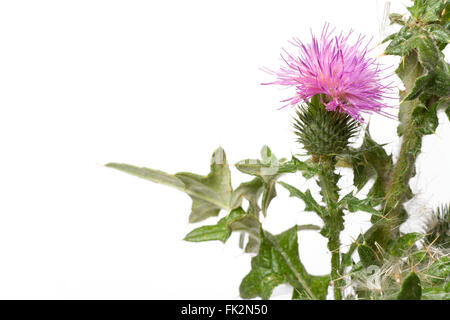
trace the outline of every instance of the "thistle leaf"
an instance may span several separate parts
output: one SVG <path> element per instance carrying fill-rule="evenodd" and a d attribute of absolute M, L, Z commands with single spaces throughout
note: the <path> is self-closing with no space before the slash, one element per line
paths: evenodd
<path fill-rule="evenodd" d="M 292 159 L 290 161 L 283 163 L 279 170 L 280 173 L 294 173 L 298 171 L 300 171 L 302 174 L 304 178 L 309 179 L 313 177 L 317 174 L 319 169 L 318 168 L 317 164 L 309 160 L 305 161 L 302 161 L 297 158 L 293 156 L 292 155 Z"/>
<path fill-rule="evenodd" d="M 222 208 L 227 211 L 231 210 L 231 193 L 232 195 L 230 172 L 226 159 L 225 153 L 222 148 L 218 148 L 213 154 L 211 162 L 210 172 L 207 176 L 203 176 L 190 173 L 179 173 L 171 175 L 161 171 L 124 164 L 114 163 L 110 163 L 105 166 L 116 169 L 139 177 L 153 182 L 168 185 L 186 193 L 192 198 L 192 208 L 189 220 L 191 222 L 199 222 L 211 216 L 217 216 Z"/>
<path fill-rule="evenodd" d="M 405 255 L 406 251 L 410 249 L 417 241 L 425 237 L 423 236 L 425 235 L 418 233 L 409 233 L 402 236 L 398 239 L 393 242 L 388 250 L 389 254 L 393 256 L 401 257 Z"/>
<path fill-rule="evenodd" d="M 432 37 L 438 44 L 441 50 L 449 43 L 450 43 L 450 31 L 442 26 L 438 24 L 433 24 L 425 26 L 425 29 L 429 32 Z"/>
<path fill-rule="evenodd" d="M 411 115 L 413 123 L 416 125 L 418 131 L 423 135 L 434 134 L 438 125 L 437 108 L 438 104 L 437 103 L 428 108 L 423 104 L 418 104 L 414 109 Z"/>
<path fill-rule="evenodd" d="M 443 14 L 445 10 L 449 8 L 449 2 L 445 0 L 414 0 L 414 5 L 407 8 L 408 10 L 415 19 L 420 21 L 425 24 L 437 21 L 439 21 Z"/>
<path fill-rule="evenodd" d="M 257 253 L 259 249 L 260 241 L 260 232 L 261 224 L 259 220 L 252 214 L 246 214 L 232 221 L 228 224 L 228 228 L 233 231 L 241 231 L 246 232 L 249 236 L 248 241 L 245 247 L 245 252 L 250 253 Z"/>
<path fill-rule="evenodd" d="M 304 193 L 299 190 L 291 185 L 283 182 L 279 182 L 280 186 L 281 185 L 289 191 L 291 197 L 296 197 L 302 200 L 305 204 L 305 211 L 309 211 L 316 212 L 319 216 L 323 218 L 329 215 L 327 208 L 319 204 L 313 197 L 310 191 L 311 190 L 308 190 Z"/>
<path fill-rule="evenodd" d="M 420 300 L 421 298 L 422 292 L 422 288 L 420 280 L 418 276 L 413 272 L 411 272 L 405 279 L 402 284 L 402 287 L 400 292 L 397 297 L 398 300 Z"/>
<path fill-rule="evenodd" d="M 184 240 L 192 242 L 199 242 L 204 241 L 219 240 L 225 243 L 230 236 L 232 232 L 230 226 L 234 221 L 238 220 L 243 217 L 247 213 L 240 207 L 233 210 L 227 216 L 223 218 L 215 225 L 209 225 L 200 227 L 193 230 L 187 234 Z"/>
<path fill-rule="evenodd" d="M 248 182 L 241 183 L 238 188 L 233 191 L 232 199 L 231 204 L 232 208 L 235 208 L 241 206 L 242 200 L 245 199 L 249 202 L 249 206 L 247 212 L 252 214 L 258 217 L 261 210 L 258 204 L 258 200 L 264 190 L 264 183 L 262 179 L 257 177 L 252 180 Z"/>
<path fill-rule="evenodd" d="M 387 180 L 389 175 L 389 171 L 392 167 L 392 155 L 388 155 L 382 146 L 373 140 L 370 134 L 369 128 L 367 126 L 362 144 L 358 149 L 352 149 L 348 155 L 343 159 L 352 165 L 354 176 L 354 184 L 359 192 L 371 178 L 376 178 L 376 182 L 369 193 L 368 197 L 371 198 L 371 204 L 374 205 L 378 204 L 380 199 L 384 197 L 384 184 Z"/>
<path fill-rule="evenodd" d="M 371 266 L 380 266 L 382 263 L 382 259 L 372 247 L 365 243 L 361 243 L 363 244 L 358 244 L 357 250 L 360 258 L 361 264 L 366 268 L 370 267 Z"/>
<path fill-rule="evenodd" d="M 440 97 L 447 97 L 450 93 L 450 76 L 448 63 L 446 63 L 444 55 L 440 51 L 448 44 L 450 32 L 447 27 L 444 27 L 438 23 L 426 24 L 440 19 L 443 9 L 441 0 L 429 6 L 429 2 L 422 4 L 416 4 L 411 8 L 412 12 L 422 18 L 417 18 L 423 26 L 419 27 L 412 18 L 400 31 L 386 39 L 391 41 L 385 50 L 385 54 L 402 56 L 402 62 L 397 70 L 398 75 L 403 81 L 408 92 L 402 94 L 403 101 L 414 100 L 424 94 L 434 95 Z M 411 67 L 411 63 L 405 60 L 415 61 L 417 56 L 418 61 L 418 65 Z"/>
<path fill-rule="evenodd" d="M 329 281 L 327 276 L 323 277 L 309 276 L 299 258 L 298 247 L 297 227 L 295 226 L 276 236 L 271 235 L 270 233 L 261 229 L 260 233 L 261 241 L 259 254 L 253 258 L 251 263 L 252 267 L 251 271 L 244 277 L 240 286 L 240 294 L 242 298 L 247 299 L 258 297 L 265 299 L 270 298 L 274 288 L 279 285 L 285 283 L 291 284 L 296 292 L 293 296 L 304 299 L 325 299 L 326 295 L 326 290 Z"/>
<path fill-rule="evenodd" d="M 132 165 L 117 163 L 109 163 L 105 165 L 108 167 L 113 168 L 144 179 L 157 183 L 165 185 L 170 186 L 179 190 L 186 192 L 184 183 L 175 176 L 161 171 L 147 168 L 143 167 L 137 167 Z"/>
<path fill-rule="evenodd" d="M 342 209 L 345 209 L 353 213 L 353 212 L 362 211 L 370 213 L 379 216 L 381 216 L 381 214 L 378 210 L 374 209 L 369 198 L 362 200 L 361 200 L 357 198 L 353 195 L 353 192 L 350 192 L 341 199 L 338 204 Z"/>
<path fill-rule="evenodd" d="M 244 173 L 258 177 L 263 182 L 263 193 L 261 207 L 264 216 L 266 216 L 268 207 L 273 198 L 276 196 L 276 181 L 283 173 L 290 172 L 297 169 L 292 167 L 291 163 L 286 165 L 287 160 L 283 159 L 278 160 L 268 147 L 264 146 L 261 151 L 261 156 L 262 160 L 250 159 L 240 161 L 235 165 L 238 170 Z"/>

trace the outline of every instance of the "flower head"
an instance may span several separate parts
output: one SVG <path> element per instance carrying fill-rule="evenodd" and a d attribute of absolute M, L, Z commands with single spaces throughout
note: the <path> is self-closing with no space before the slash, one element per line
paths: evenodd
<path fill-rule="evenodd" d="M 285 64 L 277 71 L 265 70 L 277 77 L 276 81 L 263 84 L 276 84 L 284 86 L 292 86 L 296 88 L 296 93 L 293 97 L 283 100 L 288 105 L 294 105 L 307 100 L 316 95 L 321 95 L 323 103 L 328 111 L 335 110 L 349 115 L 360 122 L 364 121 L 360 113 L 369 113 L 373 112 L 388 115 L 382 109 L 389 106 L 382 102 L 383 98 L 388 98 L 391 91 L 390 85 L 383 85 L 381 75 L 382 71 L 375 59 L 367 57 L 368 49 L 368 43 L 363 45 L 364 37 L 360 35 L 354 44 L 348 44 L 352 31 L 346 34 L 333 35 L 333 31 L 329 32 L 328 25 L 324 25 L 320 40 L 312 35 L 312 42 L 305 45 L 296 37 L 291 43 L 298 48 L 298 55 L 292 55 L 286 51 L 282 58 Z"/>

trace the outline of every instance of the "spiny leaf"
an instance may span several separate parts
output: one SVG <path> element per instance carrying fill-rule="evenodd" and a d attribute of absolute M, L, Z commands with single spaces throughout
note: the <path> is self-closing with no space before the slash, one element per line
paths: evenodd
<path fill-rule="evenodd" d="M 370 267 L 371 266 L 379 266 L 382 264 L 382 260 L 378 253 L 366 243 L 361 243 L 363 244 L 358 244 L 357 249 L 361 264 L 366 268 Z"/>
<path fill-rule="evenodd" d="M 193 230 L 187 234 L 184 240 L 193 242 L 208 241 L 215 240 L 219 240 L 225 243 L 230 236 L 232 231 L 229 225 L 245 215 L 245 211 L 240 207 L 233 210 L 227 216 L 223 218 L 215 225 L 209 225 L 200 227 Z"/>
<path fill-rule="evenodd" d="M 384 53 L 388 55 L 395 55 L 404 56 L 408 54 L 411 50 L 411 46 L 408 41 L 413 35 L 415 29 L 411 30 L 407 27 L 403 27 L 400 31 L 391 35 L 382 41 L 384 42 L 391 41 L 386 48 Z"/>
<path fill-rule="evenodd" d="M 412 100 L 418 97 L 423 92 L 425 92 L 439 96 L 448 96 L 450 92 L 450 77 L 447 63 L 446 63 L 443 55 L 440 51 L 436 43 L 428 32 L 421 31 L 419 34 L 419 32 L 409 40 L 409 46 L 417 51 L 417 55 L 420 63 L 424 67 L 425 71 L 422 76 L 417 78 L 413 87 L 404 100 Z"/>
<path fill-rule="evenodd" d="M 353 183 L 355 187 L 356 187 L 358 191 L 364 187 L 371 177 L 375 176 L 376 172 L 374 171 L 373 167 L 368 165 L 366 160 L 363 154 L 356 152 L 348 156 L 348 158 L 351 164 L 353 171 Z"/>
<path fill-rule="evenodd" d="M 305 161 L 302 161 L 293 156 L 292 155 L 292 159 L 281 166 L 280 165 L 279 173 L 285 173 L 283 172 L 290 173 L 294 173 L 298 171 L 300 171 L 304 178 L 309 179 L 313 177 L 317 174 L 318 170 L 318 168 L 317 164 L 309 160 Z"/>
<path fill-rule="evenodd" d="M 427 231 L 428 235 L 426 237 L 428 243 L 432 243 L 435 245 L 446 248 L 450 247 L 450 206 L 447 204 L 439 207 L 434 210 L 433 215 L 433 223 Z"/>
<path fill-rule="evenodd" d="M 423 135 L 434 134 L 438 125 L 437 108 L 437 104 L 435 104 L 429 108 L 422 104 L 418 104 L 414 109 L 411 115 L 413 123 L 417 126 L 417 130 Z"/>
<path fill-rule="evenodd" d="M 330 281 L 330 277 L 328 275 L 322 276 L 316 276 L 310 275 L 309 278 L 309 285 L 311 289 L 311 291 L 315 293 L 321 300 L 324 300 L 327 294 L 328 285 Z M 306 299 L 308 298 L 303 291 L 293 288 L 292 300 L 301 300 Z"/>
<path fill-rule="evenodd" d="M 225 153 L 222 148 L 218 148 L 213 154 L 211 162 L 211 172 L 206 176 L 202 176 L 190 173 L 179 173 L 171 175 L 161 171 L 124 164 L 114 163 L 109 163 L 106 166 L 137 176 L 156 183 L 164 184 L 185 192 L 192 198 L 192 208 L 189 220 L 191 222 L 197 222 L 205 219 L 211 216 L 217 216 L 221 209 L 231 210 L 231 197 L 232 191 L 230 177 L 230 171 L 226 159 Z"/>
<path fill-rule="evenodd" d="M 391 41 L 385 51 L 386 54 L 402 56 L 402 61 L 397 72 L 407 88 L 407 94 L 402 94 L 403 101 L 413 100 L 425 93 L 443 97 L 450 95 L 450 79 L 449 68 L 444 56 L 440 51 L 448 42 L 449 31 L 438 23 L 427 25 L 420 27 L 415 23 L 407 23 L 399 32 L 386 39 Z M 417 56 L 419 66 L 415 67 L 404 61 L 408 59 L 414 61 Z M 418 72 L 418 74 L 410 75 L 411 71 Z M 410 78 L 413 82 L 409 83 Z"/>
<path fill-rule="evenodd" d="M 387 154 L 382 145 L 381 145 L 374 141 L 370 134 L 369 125 L 366 129 L 363 141 L 360 147 L 356 149 L 352 149 L 350 152 L 343 160 L 350 163 L 353 169 L 354 177 L 354 185 L 356 186 L 358 191 L 362 189 L 371 178 L 375 178 L 378 183 L 376 195 L 384 198 L 384 190 L 383 192 L 384 183 L 388 177 L 389 171 L 392 166 L 392 156 Z M 375 190 L 371 195 L 374 195 Z"/>
<path fill-rule="evenodd" d="M 297 292 L 296 296 L 306 299 L 325 299 L 326 295 L 326 287 L 329 281 L 323 280 L 319 281 L 308 274 L 305 269 L 299 258 L 298 249 L 297 227 L 295 226 L 276 236 L 272 235 L 266 231 L 261 230 L 261 241 L 259 253 L 256 257 L 252 258 L 252 268 L 249 274 L 245 276 L 240 286 L 240 294 L 242 298 L 247 299 L 259 296 L 263 299 L 269 299 L 274 288 L 279 285 L 285 283 L 291 284 Z"/>
<path fill-rule="evenodd" d="M 450 31 L 442 26 L 438 24 L 433 24 L 425 26 L 425 29 L 431 34 L 432 38 L 442 46 L 443 46 L 447 45 L 450 41 Z M 442 50 L 443 48 L 444 47 L 440 48 Z"/>
<path fill-rule="evenodd" d="M 424 237 L 424 235 L 419 233 L 409 233 L 402 236 L 398 239 L 394 241 L 391 245 L 389 249 L 389 253 L 394 256 L 400 257 L 404 255 L 407 250 L 411 248 L 414 244 L 416 242 Z"/>
<path fill-rule="evenodd" d="M 361 200 L 357 198 L 353 195 L 353 192 L 350 192 L 341 199 L 338 204 L 342 208 L 347 210 L 350 212 L 364 211 L 375 215 L 381 215 L 379 211 L 373 208 L 370 202 L 370 199 L 367 199 Z"/>
<path fill-rule="evenodd" d="M 262 160 L 249 159 L 241 161 L 236 164 L 236 168 L 240 171 L 247 174 L 256 176 L 262 179 L 264 186 L 261 206 L 262 208 L 263 215 L 266 216 L 268 207 L 271 201 L 276 195 L 276 182 L 280 175 L 286 172 L 288 167 L 283 167 L 287 160 L 283 159 L 278 160 L 268 147 L 264 146 L 261 151 L 261 156 Z"/>
<path fill-rule="evenodd" d="M 414 18 L 421 21 L 426 24 L 432 22 L 439 21 L 442 16 L 445 9 L 449 7 L 449 2 L 446 0 L 415 0 L 413 6 L 408 8 Z"/>
<path fill-rule="evenodd" d="M 374 206 L 381 204 L 385 196 L 385 192 L 382 179 L 378 176 L 377 178 L 369 191 L 366 198 L 370 199 L 370 203 L 373 207 Z"/>
<path fill-rule="evenodd" d="M 328 212 L 326 208 L 318 203 L 317 202 L 313 197 L 310 191 L 311 190 L 308 190 L 304 193 L 299 190 L 291 185 L 283 182 L 279 182 L 280 186 L 281 185 L 289 191 L 291 197 L 296 197 L 302 200 L 305 204 L 305 211 L 312 211 L 317 213 L 320 217 L 324 217 L 328 215 Z"/>
<path fill-rule="evenodd" d="M 260 232 L 261 224 L 259 220 L 252 214 L 246 214 L 229 223 L 228 226 L 232 231 L 241 231 L 246 232 L 249 236 L 248 241 L 245 247 L 245 252 L 250 253 L 254 253 L 258 252 L 260 243 Z"/>
<path fill-rule="evenodd" d="M 240 161 L 236 164 L 237 169 L 242 172 L 247 174 L 256 176 L 261 177 L 264 179 L 270 179 L 270 177 L 279 173 L 280 166 L 280 162 L 266 145 L 261 150 L 261 156 L 262 160 L 254 159 L 248 159 Z"/>
<path fill-rule="evenodd" d="M 232 192 L 231 183 L 231 176 L 225 153 L 221 147 L 214 152 L 211 161 L 211 172 L 206 176 L 202 176 L 190 173 L 177 173 L 175 176 L 181 180 L 185 185 L 186 189 L 192 190 L 203 195 L 204 196 L 200 198 L 191 193 L 189 194 L 193 200 L 192 209 L 189 219 L 190 222 L 196 222 L 201 221 L 211 216 L 217 216 L 221 209 L 231 209 L 231 196 Z"/>
<path fill-rule="evenodd" d="M 397 297 L 398 300 L 419 300 L 421 299 L 422 291 L 421 283 L 419 277 L 413 272 L 411 272 L 405 279 L 402 284 L 402 287 L 400 292 Z"/>
<path fill-rule="evenodd" d="M 397 24 L 404 25 L 405 23 L 404 19 L 402 14 L 393 13 L 389 15 L 390 24 Z"/>
<path fill-rule="evenodd" d="M 248 206 L 247 212 L 252 214 L 258 217 L 259 213 L 261 210 L 258 204 L 258 200 L 260 196 L 264 190 L 264 183 L 262 179 L 258 177 L 248 182 L 241 183 L 237 189 L 233 191 L 232 199 L 231 203 L 232 208 L 237 208 L 235 207 L 241 206 L 242 199 L 246 199 L 249 203 L 249 208 Z"/>
<path fill-rule="evenodd" d="M 187 192 L 184 183 L 174 175 L 171 175 L 162 171 L 151 169 L 143 167 L 137 167 L 132 165 L 117 163 L 109 163 L 105 165 L 108 167 L 113 168 L 127 173 L 150 181 L 161 184 L 167 185 L 185 192 Z"/>

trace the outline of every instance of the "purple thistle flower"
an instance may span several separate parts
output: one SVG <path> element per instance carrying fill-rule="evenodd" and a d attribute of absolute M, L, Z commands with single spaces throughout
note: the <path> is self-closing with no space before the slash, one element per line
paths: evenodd
<path fill-rule="evenodd" d="M 322 101 L 328 111 L 336 110 L 347 114 L 359 121 L 364 122 L 361 113 L 369 113 L 373 112 L 392 117 L 381 109 L 389 106 L 382 102 L 383 98 L 391 98 L 391 84 L 387 85 L 381 84 L 381 75 L 382 71 L 375 59 L 367 57 L 369 43 L 363 45 L 364 37 L 360 35 L 354 45 L 347 44 L 352 31 L 345 35 L 332 36 L 334 30 L 328 32 L 328 23 L 323 29 L 320 39 L 315 38 L 312 34 L 312 42 L 306 45 L 296 38 L 291 43 L 299 49 L 298 56 L 292 55 L 285 50 L 285 56 L 280 55 L 286 64 L 277 71 L 265 70 L 277 77 L 276 81 L 262 84 L 275 84 L 285 86 L 293 86 L 297 89 L 295 96 L 281 101 L 288 103 L 282 107 L 289 105 L 295 105 L 310 98 L 315 95 L 324 94 L 326 98 Z"/>

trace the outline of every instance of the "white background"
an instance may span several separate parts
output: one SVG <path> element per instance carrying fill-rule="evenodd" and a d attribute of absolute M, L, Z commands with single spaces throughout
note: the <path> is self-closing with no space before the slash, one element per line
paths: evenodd
<path fill-rule="evenodd" d="M 259 149 L 266 143 L 279 158 L 302 152 L 294 140 L 290 123 L 293 109 L 277 110 L 292 91 L 259 84 L 273 79 L 259 68 L 277 68 L 280 63 L 279 54 L 293 35 L 308 42 L 310 27 L 318 34 L 324 22 L 329 22 L 339 30 L 353 29 L 374 38 L 373 45 L 394 29 L 382 29 L 384 1 L 324 1 L 234 1 L 111 1 L 0 1 L 0 298 L 77 299 L 176 299 L 180 298 L 237 299 L 240 280 L 250 270 L 250 256 L 239 252 L 236 235 L 225 245 L 219 242 L 188 243 L 181 240 L 194 226 L 187 224 L 191 199 L 177 191 L 102 166 L 112 161 L 158 168 L 170 173 L 188 171 L 204 174 L 208 172 L 211 153 L 220 145 L 226 150 L 230 163 L 259 156 Z M 420 196 L 419 205 L 432 206 L 448 200 L 450 122 L 440 113 L 441 125 L 435 135 L 426 137 L 418 175 L 412 184 Z M 320 223 L 312 213 L 302 212 L 304 205 L 279 188 L 279 198 L 273 201 L 263 225 L 271 232 L 283 231 L 295 223 Z M 325 239 L 314 232 L 302 232 L 300 236 L 300 255 L 308 270 L 315 274 L 328 273 L 329 257 Z M 397 151 L 396 121 L 374 116 L 370 120 L 374 138 L 381 143 L 391 143 L 389 150 Z M 354 224 L 342 235 L 344 245 L 368 226 L 368 215 L 356 213 L 346 218 Z M 283 179 L 303 189 L 316 187 L 298 175 Z M 404 12 L 406 1 L 393 1 L 391 10 Z M 234 186 L 247 179 L 233 168 Z M 275 291 L 275 298 L 289 298 L 288 290 L 282 288 Z M 384 63 L 398 63 L 396 58 L 384 59 Z M 345 189 L 351 182 L 351 176 L 342 182 Z"/>

